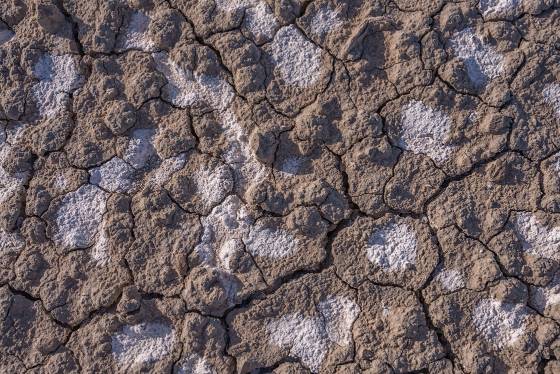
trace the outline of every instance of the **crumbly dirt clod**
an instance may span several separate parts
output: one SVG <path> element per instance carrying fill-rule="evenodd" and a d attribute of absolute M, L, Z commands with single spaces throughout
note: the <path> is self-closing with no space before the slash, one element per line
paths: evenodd
<path fill-rule="evenodd" d="M 250 373 L 302 374 L 417 373 L 560 373 L 560 140 L 560 0 L 543 0 L 5 0 L 0 2 L 0 373 L 162 373 L 185 374 Z"/>

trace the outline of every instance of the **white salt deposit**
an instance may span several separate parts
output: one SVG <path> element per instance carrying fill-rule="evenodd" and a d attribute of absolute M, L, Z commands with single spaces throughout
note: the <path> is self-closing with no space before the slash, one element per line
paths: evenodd
<path fill-rule="evenodd" d="M 294 254 L 298 251 L 299 241 L 289 232 L 279 227 L 270 227 L 264 226 L 259 220 L 255 225 L 250 228 L 249 234 L 244 240 L 247 251 L 254 256 L 260 257 L 281 258 L 290 256 Z"/>
<path fill-rule="evenodd" d="M 155 46 L 148 33 L 148 29 L 150 21 L 150 17 L 141 12 L 137 11 L 132 13 L 124 28 L 124 32 L 120 33 L 117 39 L 116 46 L 117 44 L 117 49 L 122 51 L 131 49 L 140 50 L 146 52 L 152 52 L 155 50 Z"/>
<path fill-rule="evenodd" d="M 233 170 L 236 188 L 236 193 L 243 194 L 251 185 L 260 183 L 267 177 L 268 173 L 266 166 L 259 162 L 251 151 L 248 145 L 248 134 L 238 121 L 234 111 L 229 109 L 223 112 L 221 116 L 224 130 L 224 136 L 229 142 L 222 156 L 225 162 L 229 164 Z"/>
<path fill-rule="evenodd" d="M 153 54 L 157 69 L 165 76 L 168 82 L 163 88 L 162 92 L 165 99 L 182 108 L 197 105 L 204 103 L 212 109 L 221 110 L 225 110 L 230 104 L 234 97 L 234 92 L 231 86 L 224 80 L 214 76 L 203 75 L 181 67 L 172 60 L 166 52 L 161 52 Z"/>
<path fill-rule="evenodd" d="M 16 194 L 17 194 L 20 188 L 23 184 L 26 179 L 27 179 L 25 175 L 13 176 L 6 172 L 5 169 L 0 166 L 0 205 L 12 198 Z M 0 160 L 2 160 L 2 153 L 0 150 Z"/>
<path fill-rule="evenodd" d="M 495 348 L 502 349 L 509 346 L 513 346 L 523 335 L 526 329 L 526 319 L 528 315 L 527 309 L 524 305 L 518 304 L 505 303 L 495 299 L 483 299 L 477 305 L 473 312 L 472 319 L 474 325 L 477 330 L 488 343 L 494 345 Z"/>
<path fill-rule="evenodd" d="M 158 168 L 151 173 L 148 178 L 148 182 L 160 186 L 167 182 L 172 177 L 174 173 L 178 171 L 184 167 L 186 159 L 186 155 L 185 153 L 163 160 Z"/>
<path fill-rule="evenodd" d="M 156 152 L 153 143 L 153 139 L 156 132 L 152 129 L 135 129 L 133 132 L 128 144 L 128 146 L 123 155 L 123 160 L 134 168 L 137 169 L 142 169 L 151 158 L 156 156 Z"/>
<path fill-rule="evenodd" d="M 94 168 L 89 171 L 90 177 L 90 183 L 98 186 L 108 191 L 112 192 L 127 193 L 134 187 L 135 183 L 134 184 L 135 169 L 119 157 L 114 157 L 99 167 Z"/>
<path fill-rule="evenodd" d="M 557 115 L 560 119 L 560 83 L 552 83 L 544 87 L 543 91 L 543 96 L 546 102 L 553 108 Z"/>
<path fill-rule="evenodd" d="M 339 12 L 328 4 L 326 5 L 320 6 L 318 10 L 314 13 L 310 23 L 310 31 L 312 35 L 319 38 L 323 37 L 326 33 L 332 32 L 336 33 L 339 28 L 342 27 L 343 23 L 342 19 L 339 16 Z"/>
<path fill-rule="evenodd" d="M 551 307 L 560 303 L 560 275 L 556 274 L 554 278 L 550 281 L 548 285 L 541 287 L 531 286 L 530 300 L 530 304 L 538 311 L 546 315 L 547 309 Z"/>
<path fill-rule="evenodd" d="M 232 271 L 232 261 L 236 259 L 239 254 L 243 253 L 244 249 L 242 240 L 238 239 L 230 239 L 225 241 L 224 241 L 217 251 L 217 258 L 221 268 L 227 271 Z"/>
<path fill-rule="evenodd" d="M 98 266 L 102 266 L 106 265 L 110 262 L 109 243 L 109 238 L 107 234 L 107 222 L 104 218 L 99 228 L 97 237 L 94 245 L 91 249 L 90 255 L 92 259 Z"/>
<path fill-rule="evenodd" d="M 7 172 L 2 166 L 2 161 L 9 157 L 9 153 L 11 148 L 7 141 L 8 141 L 8 135 L 2 123 L 0 123 L 0 205 L 7 201 L 20 191 L 21 187 L 28 181 L 30 174 L 27 172 L 12 174 Z"/>
<path fill-rule="evenodd" d="M 286 85 L 294 85 L 305 88 L 310 86 L 319 80 L 322 63 L 322 50 L 309 41 L 293 24 L 279 29 L 270 45 L 270 53 L 275 67 L 274 69 L 277 75 L 283 80 Z"/>
<path fill-rule="evenodd" d="M 235 12 L 236 10 L 244 8 L 250 4 L 250 3 L 256 1 L 254 0 L 214 0 L 215 5 L 217 10 L 223 12 Z"/>
<path fill-rule="evenodd" d="M 117 362 L 127 368 L 131 365 L 139 363 L 151 363 L 163 359 L 171 353 L 175 340 L 175 332 L 172 327 L 163 323 L 151 322 L 132 325 L 125 325 L 121 331 L 112 336 L 111 342 L 113 356 Z"/>
<path fill-rule="evenodd" d="M 52 239 L 55 243 L 67 249 L 84 248 L 91 246 L 94 242 L 106 208 L 107 193 L 95 186 L 88 184 L 81 187 L 77 190 L 69 193 L 64 196 L 56 213 L 55 225 Z"/>
<path fill-rule="evenodd" d="M 217 374 L 217 372 L 203 357 L 193 354 L 181 360 L 177 369 L 177 374 Z"/>
<path fill-rule="evenodd" d="M 193 179 L 194 179 L 197 189 L 197 193 L 204 199 L 204 206 L 210 208 L 221 202 L 233 188 L 233 181 L 230 169 L 225 165 L 220 165 L 212 170 L 209 170 L 205 168 L 197 171 Z"/>
<path fill-rule="evenodd" d="M 248 135 L 239 123 L 236 115 L 230 107 L 235 96 L 234 90 L 227 81 L 217 77 L 202 75 L 180 67 L 164 52 L 153 54 L 158 70 L 164 74 L 168 82 L 163 89 L 164 96 L 174 104 L 183 108 L 195 106 L 208 107 L 215 111 L 221 121 L 224 130 L 223 137 L 229 143 L 223 147 L 222 157 L 233 169 L 236 188 L 236 192 L 241 193 L 247 189 L 249 184 L 258 183 L 266 177 L 266 167 L 256 160 L 248 146 Z"/>
<path fill-rule="evenodd" d="M 252 36 L 255 42 L 259 44 L 270 41 L 273 37 L 275 32 L 279 25 L 273 12 L 265 1 L 258 1 L 252 6 L 245 10 L 245 25 Z"/>
<path fill-rule="evenodd" d="M 8 232 L 0 228 L 0 254 L 12 253 L 16 253 L 20 251 L 24 248 L 25 243 L 21 235 L 16 232 Z"/>
<path fill-rule="evenodd" d="M 423 154 L 431 158 L 436 164 L 440 164 L 447 160 L 452 154 L 454 147 L 447 144 L 447 142 L 453 123 L 451 119 L 448 115 L 441 111 L 426 105 L 420 101 L 412 100 L 401 108 L 401 133 L 398 143 L 399 146 L 416 154 Z"/>
<path fill-rule="evenodd" d="M 351 342 L 351 328 L 359 312 L 359 307 L 351 300 L 341 297 L 329 297 L 317 306 L 320 316 L 307 317 L 300 313 L 295 313 L 287 315 L 267 323 L 267 330 L 269 334 L 269 342 L 274 345 L 289 349 L 290 355 L 296 357 L 314 373 L 319 372 L 324 359 L 334 344 L 345 346 Z"/>
<path fill-rule="evenodd" d="M 492 19 L 509 19 L 514 16 L 519 14 L 522 9 L 522 0 L 481 0 L 479 3 L 479 8 L 482 13 L 484 18 L 489 20 Z"/>
<path fill-rule="evenodd" d="M 78 88 L 82 83 L 82 78 L 79 74 L 75 61 L 72 55 L 58 55 L 44 54 L 38 61 L 33 68 L 33 73 L 40 80 L 32 88 L 32 93 L 38 105 L 40 115 L 48 117 L 53 116 L 63 109 L 65 104 L 69 98 L 69 94 Z"/>
<path fill-rule="evenodd" d="M 296 156 L 290 156 L 282 161 L 281 165 L 280 165 L 279 169 L 281 176 L 285 176 L 287 177 L 299 174 L 305 164 L 306 160 L 304 157 Z"/>
<path fill-rule="evenodd" d="M 360 311 L 359 306 L 351 300 L 345 297 L 335 296 L 328 296 L 317 305 L 317 309 L 325 322 L 325 327 L 329 340 L 341 346 L 345 346 L 351 343 L 352 337 L 351 326 L 358 316 Z"/>
<path fill-rule="evenodd" d="M 406 270 L 411 266 L 415 265 L 416 261 L 417 239 L 416 230 L 401 218 L 396 218 L 395 220 L 375 229 L 370 236 L 366 247 L 368 260 L 386 270 L 391 271 L 401 271 Z"/>
<path fill-rule="evenodd" d="M 518 212 L 513 220 L 514 228 L 522 241 L 522 248 L 527 253 L 539 257 L 551 259 L 556 261 L 560 260 L 560 231 L 560 227 L 548 227 L 540 223 L 534 214 L 527 212 Z"/>
<path fill-rule="evenodd" d="M 267 329 L 269 332 L 269 342 L 275 345 L 288 348 L 291 356 L 298 357 L 304 365 L 308 367 L 314 373 L 318 372 L 324 359 L 328 352 L 329 348 L 329 340 L 323 324 L 316 318 L 307 318 L 300 314 L 290 314 L 272 322 L 267 325 Z"/>
<path fill-rule="evenodd" d="M 474 84 L 480 87 L 486 84 L 488 80 L 491 80 L 501 75 L 504 69 L 503 61 L 504 57 L 500 54 L 492 47 L 484 43 L 472 28 L 466 28 L 453 36 L 450 43 L 456 57 L 464 61 L 469 77 Z"/>
<path fill-rule="evenodd" d="M 244 247 L 242 239 L 248 232 L 250 226 L 253 221 L 241 200 L 236 195 L 230 195 L 225 199 L 223 203 L 215 207 L 207 217 L 202 217 L 203 233 L 199 244 L 195 247 L 194 251 L 205 265 L 216 267 L 227 272 L 231 271 L 230 261 L 244 251 Z"/>
<path fill-rule="evenodd" d="M 460 289 L 465 287 L 465 280 L 463 275 L 460 271 L 453 269 L 447 269 L 440 272 L 435 276 L 435 280 L 439 282 L 446 291 L 452 292 Z"/>

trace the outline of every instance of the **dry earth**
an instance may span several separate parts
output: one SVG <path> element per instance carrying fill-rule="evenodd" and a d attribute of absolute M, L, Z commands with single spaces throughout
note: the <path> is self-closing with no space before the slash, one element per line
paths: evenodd
<path fill-rule="evenodd" d="M 0 5 L 0 373 L 340 373 L 560 373 L 560 0 L 1 0 Z"/>

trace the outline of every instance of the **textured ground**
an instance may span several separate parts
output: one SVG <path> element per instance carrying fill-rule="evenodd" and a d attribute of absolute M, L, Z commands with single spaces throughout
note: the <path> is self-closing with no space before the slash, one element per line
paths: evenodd
<path fill-rule="evenodd" d="M 0 373 L 309 373 L 560 373 L 560 0 L 1 0 L 0 5 Z"/>

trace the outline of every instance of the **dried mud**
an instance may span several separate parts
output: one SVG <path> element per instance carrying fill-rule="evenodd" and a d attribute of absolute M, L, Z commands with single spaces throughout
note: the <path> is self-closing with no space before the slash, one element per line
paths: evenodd
<path fill-rule="evenodd" d="M 9 373 L 337 373 L 560 373 L 560 1 L 552 0 L 7 0 L 0 2 L 0 373 Z"/>

